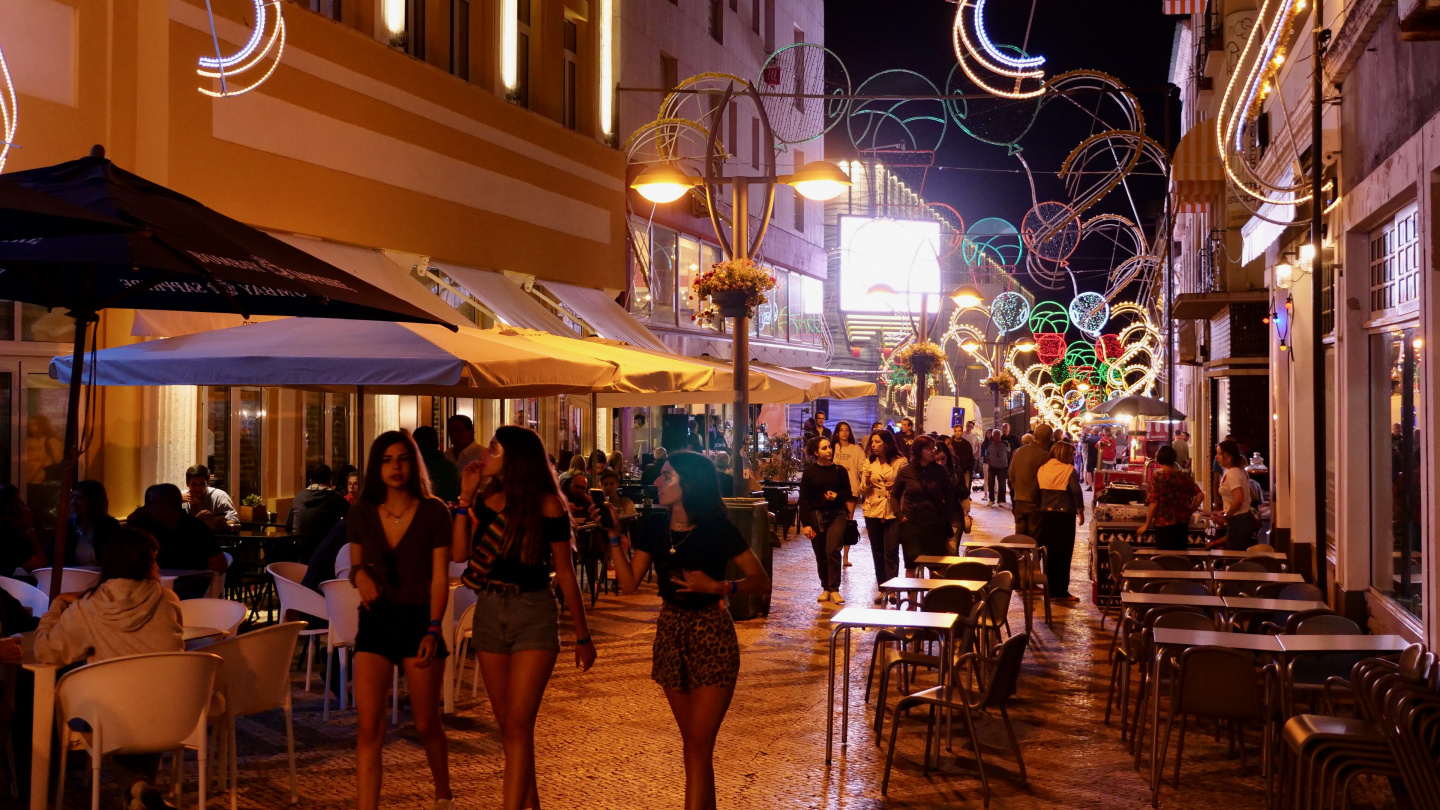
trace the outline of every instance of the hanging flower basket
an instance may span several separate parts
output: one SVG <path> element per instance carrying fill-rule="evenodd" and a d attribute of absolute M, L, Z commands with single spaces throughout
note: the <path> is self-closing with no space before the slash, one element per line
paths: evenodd
<path fill-rule="evenodd" d="M 710 270 L 697 277 L 692 284 L 693 294 L 700 300 L 709 299 L 711 303 L 691 317 L 694 322 L 702 324 L 712 324 L 717 318 L 730 317 L 754 316 L 757 308 L 768 301 L 765 293 L 775 288 L 775 280 L 749 258 L 716 262 Z"/>
<path fill-rule="evenodd" d="M 990 391 L 999 393 L 1004 397 L 1008 397 L 1013 390 L 1016 383 L 1015 377 L 1007 370 L 1003 370 L 981 382 L 988 387 Z"/>
<path fill-rule="evenodd" d="M 934 369 L 945 362 L 946 356 L 943 350 L 936 344 L 930 341 L 918 341 L 905 346 L 893 356 L 892 361 L 896 366 L 916 374 L 928 374 Z"/>

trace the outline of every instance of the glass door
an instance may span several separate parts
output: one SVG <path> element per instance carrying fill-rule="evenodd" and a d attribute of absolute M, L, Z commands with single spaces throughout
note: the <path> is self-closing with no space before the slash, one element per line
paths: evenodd
<path fill-rule="evenodd" d="M 1418 619 L 1421 615 L 1423 557 L 1427 552 L 1422 520 L 1423 479 L 1422 430 L 1418 415 L 1422 412 L 1423 341 L 1414 327 L 1370 335 L 1370 422 L 1372 493 L 1372 570 L 1371 585 Z"/>

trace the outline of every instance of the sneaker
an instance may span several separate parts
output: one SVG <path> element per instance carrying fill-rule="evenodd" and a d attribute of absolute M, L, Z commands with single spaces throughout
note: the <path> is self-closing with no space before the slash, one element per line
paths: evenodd
<path fill-rule="evenodd" d="M 131 799 L 128 806 L 128 810 L 178 810 L 173 806 L 166 802 L 159 790 L 148 782 L 140 781 L 131 785 L 130 792 Z"/>
<path fill-rule="evenodd" d="M 436 799 L 433 810 L 453 810 L 454 806 L 454 799 Z"/>
<path fill-rule="evenodd" d="M 831 591 L 826 590 L 821 593 L 817 599 L 817 602 L 821 603 L 825 603 L 831 601 Z"/>
<path fill-rule="evenodd" d="M 830 601 L 836 604 L 845 604 L 845 600 L 842 595 L 839 591 L 831 591 L 831 597 Z"/>

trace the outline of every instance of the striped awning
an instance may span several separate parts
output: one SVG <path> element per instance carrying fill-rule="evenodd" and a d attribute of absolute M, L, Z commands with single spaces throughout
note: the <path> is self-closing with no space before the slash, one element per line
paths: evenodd
<path fill-rule="evenodd" d="M 1206 11 L 1207 0 L 1163 0 L 1163 13 L 1167 15 L 1181 15 L 1202 14 Z"/>
<path fill-rule="evenodd" d="M 1225 192 L 1224 169 L 1218 146 L 1215 127 L 1213 121 L 1203 120 L 1196 123 L 1181 139 L 1172 161 L 1172 189 L 1175 195 L 1177 213 L 1198 213 L 1208 209 L 1215 211 L 1221 210 Z"/>

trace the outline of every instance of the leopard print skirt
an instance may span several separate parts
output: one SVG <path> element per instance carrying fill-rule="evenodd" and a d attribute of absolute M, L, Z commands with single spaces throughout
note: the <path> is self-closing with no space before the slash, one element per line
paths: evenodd
<path fill-rule="evenodd" d="M 653 650 L 652 679 L 664 688 L 683 690 L 704 686 L 733 687 L 737 682 L 740 660 L 738 640 L 731 617 L 722 600 L 705 609 L 691 610 L 665 603 L 659 615 Z"/>

